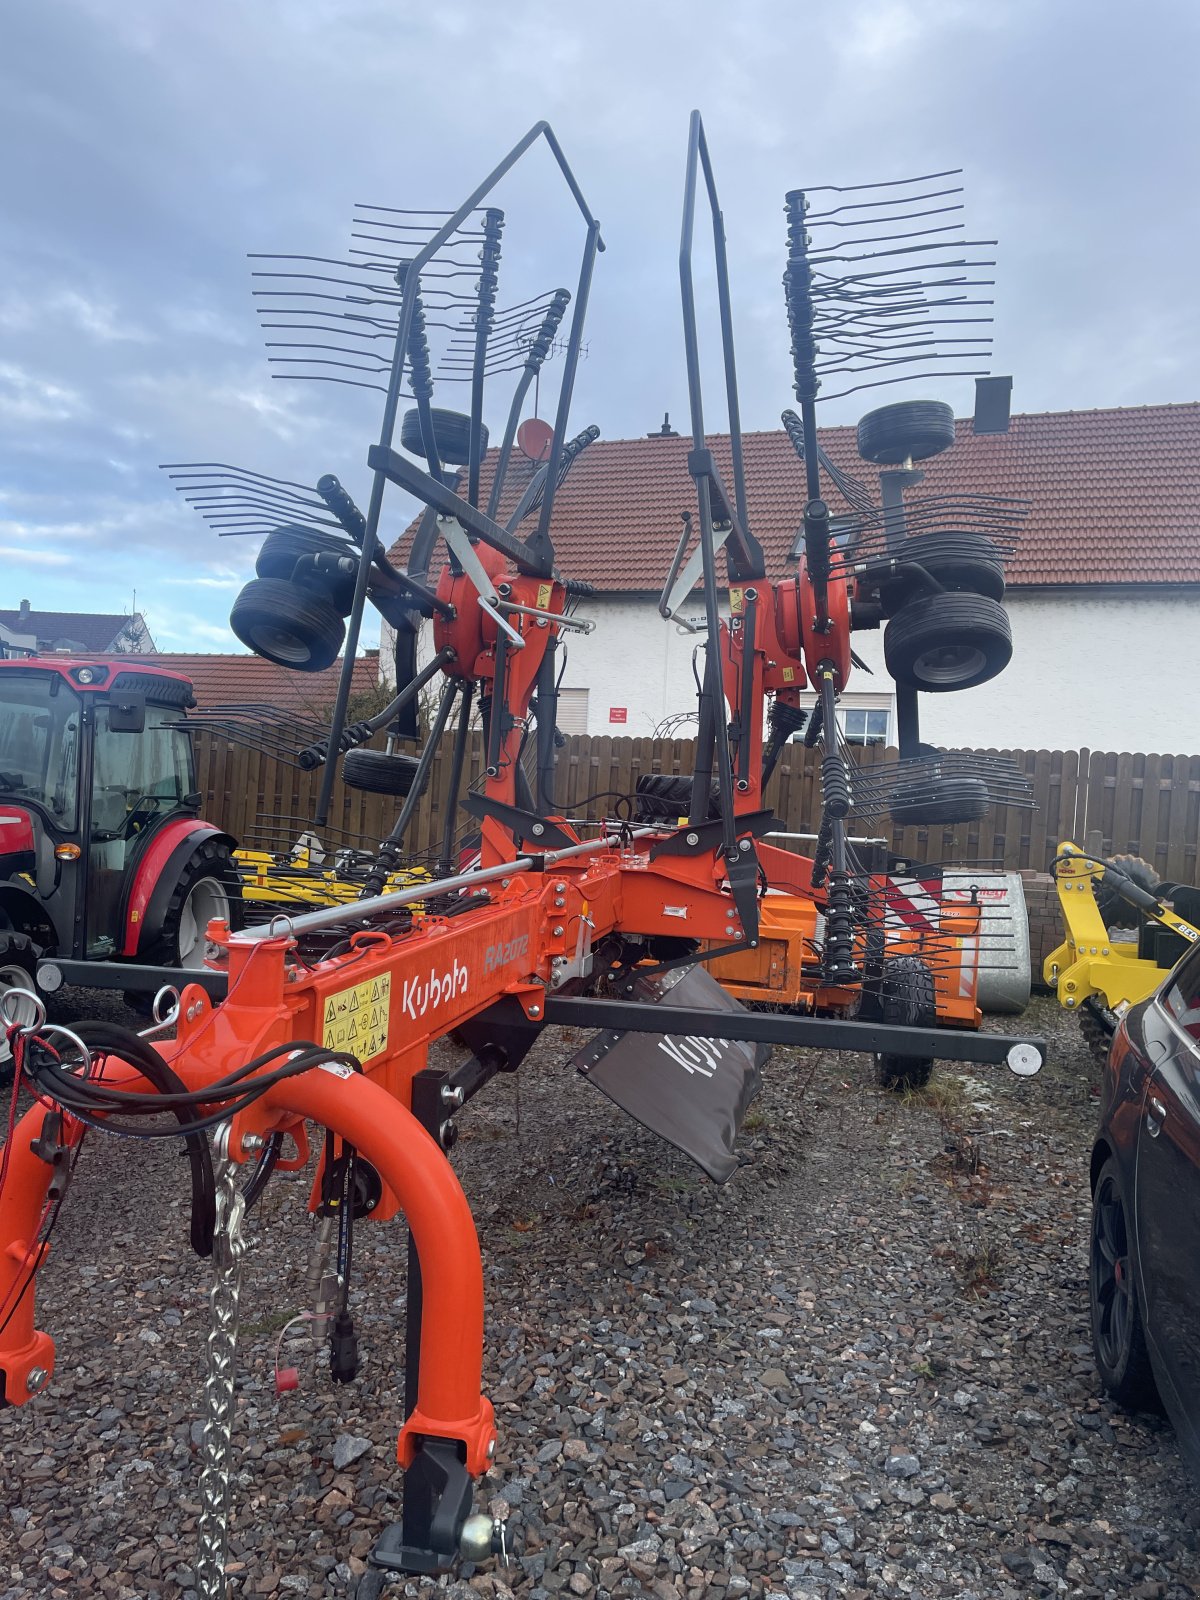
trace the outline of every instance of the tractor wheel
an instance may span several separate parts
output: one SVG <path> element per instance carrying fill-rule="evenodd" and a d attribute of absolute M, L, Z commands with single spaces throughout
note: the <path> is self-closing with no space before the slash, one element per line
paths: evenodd
<path fill-rule="evenodd" d="M 888 623 L 883 641 L 886 668 L 897 684 L 928 692 L 948 692 L 975 687 L 997 676 L 1007 666 L 1012 654 L 1011 628 L 1003 606 L 986 596 L 963 593 L 942 593 L 910 601 Z"/>
<path fill-rule="evenodd" d="M 637 778 L 635 801 L 638 820 L 677 822 L 680 817 L 685 817 L 690 813 L 692 793 L 692 775 L 659 774 L 642 774 Z"/>
<path fill-rule="evenodd" d="M 445 409 L 432 408 L 432 417 L 436 446 L 442 464 L 468 464 L 470 457 L 470 416 Z M 401 447 L 410 453 L 424 457 L 425 451 L 418 409 L 408 410 L 402 421 L 400 439 Z M 481 424 L 481 457 L 488 447 L 488 429 Z"/>
<path fill-rule="evenodd" d="M 936 1025 L 936 1004 L 933 974 L 925 962 L 914 956 L 901 956 L 884 963 L 881 984 L 881 1020 L 888 1024 L 928 1028 Z M 928 1084 L 934 1066 L 933 1058 L 916 1058 L 887 1054 L 878 1054 L 874 1057 L 877 1080 L 880 1086 L 894 1092 L 921 1088 Z"/>
<path fill-rule="evenodd" d="M 960 533 L 955 534 L 927 533 L 907 538 L 895 553 L 898 560 L 918 563 L 946 590 L 979 594 L 999 602 L 1005 595 L 1005 577 L 999 551 L 993 541 L 980 534 Z M 895 584 L 895 595 L 900 603 L 930 592 L 916 574 L 906 574 Z"/>
<path fill-rule="evenodd" d="M 359 551 L 345 539 L 300 526 L 286 526 L 273 530 L 264 540 L 256 560 L 255 570 L 259 578 L 295 580 L 297 564 L 309 557 L 325 555 L 351 558 L 358 565 Z M 351 610 L 357 573 L 334 570 L 299 578 L 301 584 L 323 594 L 343 617 Z"/>
<path fill-rule="evenodd" d="M 1139 912 L 1111 889 L 1096 881 L 1095 888 L 1097 905 L 1107 928 L 1135 928 L 1139 921 Z M 1121 854 L 1110 858 L 1108 863 L 1122 872 L 1140 888 L 1151 893 L 1160 893 L 1161 883 L 1155 867 L 1143 858 L 1129 854 Z"/>
<path fill-rule="evenodd" d="M 915 780 L 897 786 L 888 805 L 888 814 L 898 826 L 915 826 L 955 824 L 978 820 L 985 816 L 990 806 L 990 798 L 986 784 L 980 779 L 932 777 L 926 780 Z"/>
<path fill-rule="evenodd" d="M 0 933 L 0 996 L 12 989 L 26 989 L 37 994 L 36 973 L 37 951 L 27 935 L 11 929 L 2 929 Z M 4 1031 L 0 1028 L 0 1088 L 11 1084 L 13 1073 L 12 1054 Z M 22 1002 L 18 1019 L 23 1025 L 35 1021 L 29 1002 Z"/>
<path fill-rule="evenodd" d="M 901 464 L 907 460 L 927 459 L 951 447 L 955 441 L 953 409 L 940 401 L 901 401 L 876 409 L 863 417 L 857 425 L 857 446 L 861 458 L 882 466 Z"/>
<path fill-rule="evenodd" d="M 205 961 L 205 936 L 208 923 L 213 920 L 224 920 L 232 930 L 240 929 L 244 920 L 240 874 L 228 844 L 221 840 L 209 839 L 199 844 L 183 867 L 170 898 L 160 934 L 154 944 L 137 958 L 147 964 L 177 967 L 187 971 L 203 968 Z"/>
<path fill-rule="evenodd" d="M 343 781 L 348 787 L 371 793 L 403 797 L 410 793 L 419 763 L 418 758 L 401 754 L 392 754 L 372 749 L 352 749 L 344 754 L 342 766 Z"/>
<path fill-rule="evenodd" d="M 304 672 L 324 671 L 336 660 L 346 633 L 343 619 L 329 600 L 290 581 L 272 578 L 258 578 L 246 584 L 234 604 L 230 616 L 230 626 L 235 635 L 255 653 L 283 667 Z"/>

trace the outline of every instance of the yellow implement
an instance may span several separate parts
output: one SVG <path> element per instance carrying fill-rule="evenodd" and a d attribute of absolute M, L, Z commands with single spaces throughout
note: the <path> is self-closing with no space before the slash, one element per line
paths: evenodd
<path fill-rule="evenodd" d="M 1060 843 L 1053 869 L 1067 938 L 1044 961 L 1043 976 L 1065 1009 L 1075 1010 L 1096 996 L 1104 1007 L 1118 1015 L 1149 996 L 1159 986 L 1169 969 L 1138 955 L 1138 943 L 1111 939 L 1097 904 L 1095 888 L 1104 878 L 1132 906 L 1191 943 L 1200 942 L 1200 931 L 1147 891 L 1134 884 L 1102 860 L 1093 859 L 1072 842 Z"/>
<path fill-rule="evenodd" d="M 348 904 L 358 900 L 362 889 L 361 881 L 324 866 L 323 859 L 315 860 L 307 845 L 299 844 L 286 860 L 263 851 L 241 849 L 234 852 L 242 880 L 242 896 L 248 907 L 260 906 L 313 908 L 335 904 Z M 422 867 L 394 872 L 386 881 L 385 893 L 427 880 L 431 874 Z"/>

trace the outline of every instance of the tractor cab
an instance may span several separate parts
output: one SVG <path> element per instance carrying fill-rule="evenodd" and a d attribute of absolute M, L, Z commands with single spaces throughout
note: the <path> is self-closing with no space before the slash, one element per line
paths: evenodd
<path fill-rule="evenodd" d="M 200 965 L 207 920 L 226 916 L 238 882 L 227 836 L 197 820 L 196 766 L 183 712 L 194 702 L 190 681 L 172 673 L 120 661 L 55 657 L 0 660 L 0 945 L 0 981 L 11 983 L 43 953 L 79 960 L 128 960 Z"/>

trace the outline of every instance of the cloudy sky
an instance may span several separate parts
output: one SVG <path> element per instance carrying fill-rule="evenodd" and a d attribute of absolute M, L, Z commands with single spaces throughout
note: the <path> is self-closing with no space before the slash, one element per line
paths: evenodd
<path fill-rule="evenodd" d="M 688 110 L 703 110 L 729 228 L 744 426 L 770 429 L 791 397 L 781 286 L 784 191 L 814 183 L 853 183 L 964 166 L 971 235 L 998 238 L 994 372 L 1013 373 L 1016 411 L 1182 402 L 1199 398 L 1200 317 L 1195 279 L 1199 6 L 1180 0 L 757 0 L 552 6 L 512 0 L 70 0 L 0 0 L 0 605 L 121 611 L 137 600 L 161 649 L 235 648 L 224 619 L 254 556 L 247 541 L 218 538 L 170 492 L 160 461 L 224 461 L 309 482 L 332 470 L 366 503 L 365 447 L 378 426 L 378 396 L 343 387 L 273 380 L 253 311 L 247 251 L 344 253 L 354 204 L 452 208 L 535 119 L 552 122 L 604 231 L 573 418 L 619 438 L 686 417 L 676 258 Z M 501 299 L 573 282 L 579 225 L 541 154 L 497 200 L 508 212 Z M 854 421 L 871 396 L 825 406 L 823 421 Z M 972 390 L 963 382 L 935 390 L 968 413 Z M 399 531 L 406 508 L 398 498 L 385 513 L 385 532 Z M 487 415 L 500 424 L 508 393 L 496 387 Z M 724 426 L 713 391 L 708 426 Z"/>

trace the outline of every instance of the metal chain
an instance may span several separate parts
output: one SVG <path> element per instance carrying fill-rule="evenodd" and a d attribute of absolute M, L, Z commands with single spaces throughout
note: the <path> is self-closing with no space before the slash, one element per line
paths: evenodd
<path fill-rule="evenodd" d="M 216 1183 L 212 1283 L 210 1291 L 211 1322 L 207 1342 L 207 1369 L 204 1396 L 203 1460 L 199 1528 L 199 1548 L 194 1585 L 200 1600 L 224 1600 L 229 1514 L 230 1467 L 242 1261 L 246 1247 L 243 1235 L 244 1200 L 237 1182 L 237 1164 L 228 1157 L 230 1126 L 227 1122 L 217 1130 L 213 1148 Z"/>

